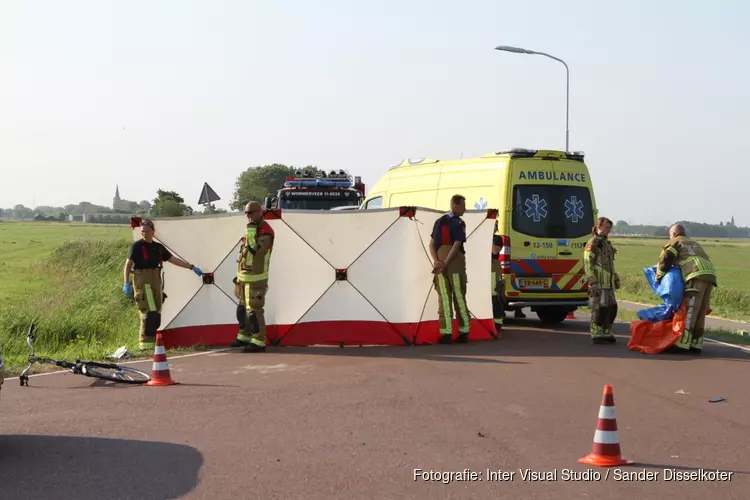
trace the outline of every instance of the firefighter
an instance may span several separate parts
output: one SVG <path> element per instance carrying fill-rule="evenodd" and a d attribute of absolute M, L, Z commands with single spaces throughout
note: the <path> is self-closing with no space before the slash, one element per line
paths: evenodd
<path fill-rule="evenodd" d="M 611 331 L 618 312 L 618 306 L 614 291 L 620 288 L 620 280 L 614 265 L 616 250 L 608 238 L 613 224 L 608 218 L 600 217 L 592 231 L 593 235 L 586 245 L 584 253 L 584 263 L 589 292 L 589 306 L 592 312 L 590 328 L 592 342 L 596 344 L 607 343 L 616 343 L 616 339 Z"/>
<path fill-rule="evenodd" d="M 465 197 L 457 194 L 451 198 L 451 211 L 438 219 L 434 224 L 430 242 L 430 254 L 433 260 L 434 285 L 438 295 L 438 310 L 440 329 L 439 344 L 450 344 L 452 340 L 452 331 L 453 307 L 455 307 L 459 325 L 459 335 L 456 342 L 468 343 L 469 327 L 469 313 L 466 301 L 466 287 L 467 283 L 465 251 L 466 234 L 465 223 L 461 218 L 465 211 Z"/>
<path fill-rule="evenodd" d="M 264 314 L 265 297 L 268 289 L 268 274 L 275 234 L 270 224 L 263 219 L 263 207 L 259 202 L 251 201 L 245 207 L 245 213 L 248 219 L 246 235 L 243 239 L 239 255 L 237 276 L 234 280 L 235 286 L 235 293 L 240 302 L 237 311 L 237 317 L 239 329 L 236 339 L 229 345 L 232 347 L 244 347 L 244 352 L 264 352 L 266 344 L 266 328 Z"/>
<path fill-rule="evenodd" d="M 142 220 L 138 217 L 131 217 L 131 227 L 141 227 L 142 238 L 131 245 L 126 260 L 124 268 L 124 284 L 122 290 L 129 297 L 134 296 L 140 315 L 139 350 L 154 350 L 157 331 L 161 324 L 161 315 L 162 305 L 167 296 L 163 291 L 161 271 L 163 266 L 163 262 L 169 262 L 175 265 L 191 270 L 200 277 L 203 273 L 200 268 L 194 266 L 175 256 L 162 244 L 154 240 L 155 226 L 152 220 Z M 132 272 L 132 285 L 130 278 Z"/>
<path fill-rule="evenodd" d="M 698 354 L 702 353 L 705 317 L 709 308 L 712 289 L 717 286 L 717 278 L 715 268 L 703 248 L 696 242 L 687 238 L 685 228 L 680 224 L 674 224 L 669 231 L 669 242 L 663 247 L 658 260 L 656 280 L 658 284 L 672 266 L 676 266 L 680 269 L 684 285 L 684 301 L 686 305 L 686 311 L 685 330 L 682 336 L 664 352 L 691 353 Z"/>
<path fill-rule="evenodd" d="M 496 328 L 499 332 L 504 324 L 505 310 L 504 281 L 502 275 L 502 268 L 499 259 L 499 254 L 503 245 L 501 235 L 493 234 L 491 269 L 492 274 L 491 285 L 493 313 Z M 494 233 L 498 232 L 498 223 L 496 220 L 494 228 Z"/>

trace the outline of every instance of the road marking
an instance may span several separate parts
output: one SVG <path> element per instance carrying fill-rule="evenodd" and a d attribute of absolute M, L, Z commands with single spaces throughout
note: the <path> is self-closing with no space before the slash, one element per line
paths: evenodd
<path fill-rule="evenodd" d="M 212 350 L 189 354 L 174 356 L 168 358 L 168 361 L 185 358 L 203 355 L 208 355 L 231 350 L 235 348 L 222 348 L 218 349 Z M 28 377 L 31 378 L 50 375 L 55 375 L 65 373 L 70 373 L 70 369 L 63 369 L 42 373 L 29 375 Z M 115 359 L 111 361 L 114 363 L 122 365 L 127 365 L 141 363 L 153 363 L 153 358 L 149 359 L 147 359 L 128 361 L 117 363 Z M 12 377 L 5 378 L 5 380 L 16 380 L 20 378 L 18 376 Z"/>
<path fill-rule="evenodd" d="M 731 344 L 720 341 L 706 337 L 704 337 L 704 341 L 708 341 L 720 344 L 725 346 L 732 347 L 742 350 L 746 352 L 750 352 L 750 348 L 744 347 L 739 345 Z"/>

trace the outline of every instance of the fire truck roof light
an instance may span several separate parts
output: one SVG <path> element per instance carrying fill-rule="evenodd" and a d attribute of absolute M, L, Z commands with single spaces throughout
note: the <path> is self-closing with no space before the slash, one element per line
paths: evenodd
<path fill-rule="evenodd" d="M 294 180 L 289 180 L 284 183 L 284 187 L 343 187 L 348 188 L 353 187 L 353 182 L 349 180 L 333 180 L 311 179 L 292 179 Z"/>

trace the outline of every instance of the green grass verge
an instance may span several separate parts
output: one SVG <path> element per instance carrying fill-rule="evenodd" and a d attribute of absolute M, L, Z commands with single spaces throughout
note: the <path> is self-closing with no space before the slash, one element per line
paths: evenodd
<path fill-rule="evenodd" d="M 77 359 L 104 360 L 122 345 L 134 351 L 138 343 L 139 317 L 134 302 L 122 293 L 122 270 L 130 239 L 129 230 L 121 226 L 45 223 L 2 223 L 0 227 L 0 252 L 10 256 L 0 269 L 0 300 L 4 304 L 0 314 L 0 342 L 6 366 L 6 376 L 16 376 L 26 364 L 29 351 L 25 341 L 26 330 L 32 322 L 37 323 L 36 351 L 38 355 L 73 361 Z M 57 369 L 53 366 L 35 365 L 31 373 Z M 169 350 L 171 354 L 200 350 L 194 349 Z M 152 353 L 145 353 L 142 358 L 150 358 Z"/>
<path fill-rule="evenodd" d="M 741 321 L 750 321 L 750 267 L 747 263 L 747 255 L 750 255 L 750 243 L 744 240 L 699 240 L 716 267 L 719 287 L 713 289 L 711 302 L 712 316 Z M 620 299 L 654 305 L 660 304 L 660 300 L 653 292 L 646 281 L 643 272 L 643 268 L 655 265 L 662 245 L 667 240 L 650 238 L 613 238 L 613 243 L 617 249 L 616 268 L 621 275 L 622 287 L 618 294 Z"/>

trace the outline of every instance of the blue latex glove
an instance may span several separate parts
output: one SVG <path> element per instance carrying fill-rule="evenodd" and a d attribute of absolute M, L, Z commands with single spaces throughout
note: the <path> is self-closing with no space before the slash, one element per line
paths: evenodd
<path fill-rule="evenodd" d="M 125 295 L 129 297 L 132 295 L 132 287 L 131 283 L 128 282 L 124 284 L 122 290 Z"/>
<path fill-rule="evenodd" d="M 192 270 L 197 276 L 201 276 L 203 275 L 203 271 L 199 268 L 194 266 Z"/>

